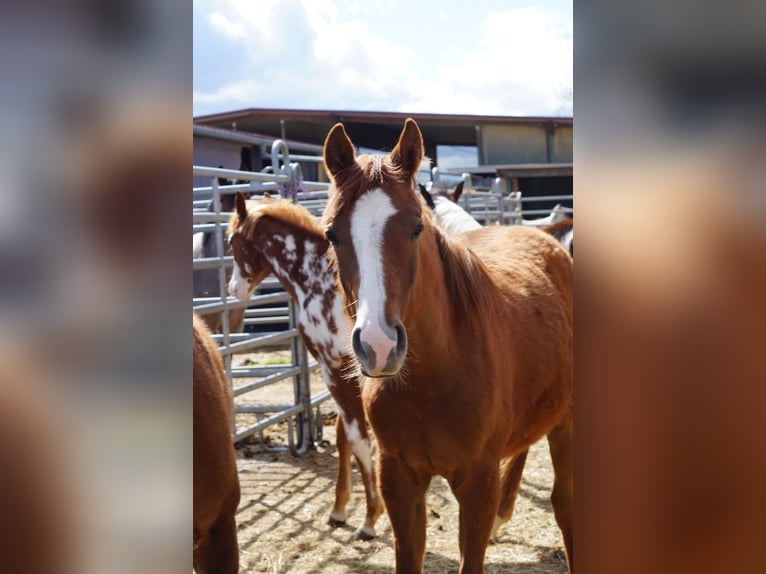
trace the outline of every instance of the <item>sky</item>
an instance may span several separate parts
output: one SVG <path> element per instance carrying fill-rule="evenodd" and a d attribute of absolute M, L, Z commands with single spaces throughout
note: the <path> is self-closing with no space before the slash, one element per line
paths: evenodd
<path fill-rule="evenodd" d="M 193 110 L 195 116 L 248 108 L 268 108 L 494 115 L 572 115 L 572 0 L 545 0 L 534 2 L 519 0 L 193 0 Z"/>

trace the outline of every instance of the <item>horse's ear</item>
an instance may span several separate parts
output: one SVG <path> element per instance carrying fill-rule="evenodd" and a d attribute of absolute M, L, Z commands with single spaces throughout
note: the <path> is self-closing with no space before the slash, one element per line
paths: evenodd
<path fill-rule="evenodd" d="M 435 204 L 431 195 L 423 184 L 418 184 L 421 194 L 425 200 L 429 208 L 433 210 L 435 209 Z"/>
<path fill-rule="evenodd" d="M 457 203 L 461 194 L 462 194 L 464 185 L 464 181 L 460 181 L 453 192 L 451 197 L 454 202 Z"/>
<path fill-rule="evenodd" d="M 245 196 L 238 190 L 235 197 L 235 206 L 240 222 L 245 221 L 247 217 L 247 210 L 245 200 Z"/>
<path fill-rule="evenodd" d="M 399 139 L 391 154 L 392 163 L 400 167 L 407 176 L 412 177 L 416 174 L 419 169 L 424 153 L 422 135 L 415 121 L 411 118 L 407 118 Z"/>
<path fill-rule="evenodd" d="M 324 163 L 329 173 L 334 176 L 346 168 L 355 163 L 355 151 L 352 143 L 345 131 L 344 126 L 340 123 L 336 123 L 328 134 L 324 144 Z"/>

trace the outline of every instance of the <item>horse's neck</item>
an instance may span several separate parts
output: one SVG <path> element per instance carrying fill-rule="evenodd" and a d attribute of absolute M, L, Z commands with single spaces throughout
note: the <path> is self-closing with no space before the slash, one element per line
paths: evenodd
<path fill-rule="evenodd" d="M 414 314 L 413 328 L 432 339 L 438 339 L 449 348 L 460 327 L 450 318 L 462 311 L 466 304 L 465 297 L 461 293 L 470 296 L 464 281 L 470 274 L 468 255 L 465 247 L 451 239 L 449 234 L 434 227 L 431 233 L 424 239 L 431 244 L 422 246 L 419 254 L 420 268 L 415 286 L 414 303 L 417 307 Z M 463 281 L 463 288 L 455 288 L 447 283 L 448 279 Z M 431 337 L 434 332 L 444 336 L 437 338 Z"/>
<path fill-rule="evenodd" d="M 325 266 L 326 247 L 324 238 L 301 227 L 283 223 L 273 231 L 271 247 L 266 250 L 266 258 L 278 280 L 293 298 L 301 304 L 312 291 L 311 287 L 319 280 L 321 284 L 324 276 L 331 277 Z"/>

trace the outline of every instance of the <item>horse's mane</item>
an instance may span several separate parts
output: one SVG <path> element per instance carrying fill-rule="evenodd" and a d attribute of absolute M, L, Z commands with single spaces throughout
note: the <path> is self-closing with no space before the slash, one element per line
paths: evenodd
<path fill-rule="evenodd" d="M 228 234 L 239 228 L 242 234 L 251 241 L 254 237 L 257 225 L 264 218 L 271 218 L 288 224 L 304 230 L 309 234 L 324 237 L 324 233 L 319 222 L 306 208 L 287 199 L 265 199 L 261 200 L 250 200 L 246 202 L 248 212 L 246 220 L 241 222 L 237 212 L 234 212 L 230 221 Z"/>
<path fill-rule="evenodd" d="M 458 322 L 479 325 L 486 325 L 491 318 L 493 282 L 486 267 L 479 258 L 470 249 L 465 242 L 454 238 L 434 226 L 433 229 L 435 240 L 443 267 L 445 284 L 451 296 L 452 302 L 452 309 Z"/>

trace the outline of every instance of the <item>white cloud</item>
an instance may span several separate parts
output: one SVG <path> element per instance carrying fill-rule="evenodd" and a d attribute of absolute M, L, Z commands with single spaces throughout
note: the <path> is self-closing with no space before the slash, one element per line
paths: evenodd
<path fill-rule="evenodd" d="M 377 20 L 363 20 L 361 13 L 373 10 L 369 4 L 341 13 L 333 0 L 259 0 L 257 13 L 251 0 L 224 0 L 210 14 L 208 20 L 217 34 L 237 42 L 236 65 L 226 61 L 228 81 L 205 90 L 195 85 L 195 114 L 249 107 L 330 108 L 445 113 L 539 115 L 571 113 L 572 25 L 567 15 L 545 13 L 540 8 L 522 8 L 488 13 L 476 35 L 440 35 L 429 32 L 434 16 L 423 10 L 424 33 L 397 40 L 395 34 L 383 35 L 386 28 Z M 397 16 L 389 11 L 383 16 L 395 23 Z M 452 10 L 450 18 L 460 17 Z"/>
<path fill-rule="evenodd" d="M 241 22 L 234 23 L 230 21 L 220 12 L 216 11 L 211 14 L 209 20 L 214 29 L 218 32 L 232 39 L 243 38 L 245 35 L 243 26 Z"/>
<path fill-rule="evenodd" d="M 404 104 L 403 108 L 415 109 L 420 106 L 432 106 L 434 112 L 526 115 L 571 114 L 572 40 L 571 22 L 532 8 L 510 10 L 502 13 L 489 13 L 485 19 L 481 34 L 477 35 L 475 45 L 467 48 L 454 46 L 451 51 L 453 62 L 440 66 L 438 75 L 439 97 L 433 99 L 426 93 L 412 102 Z"/>

